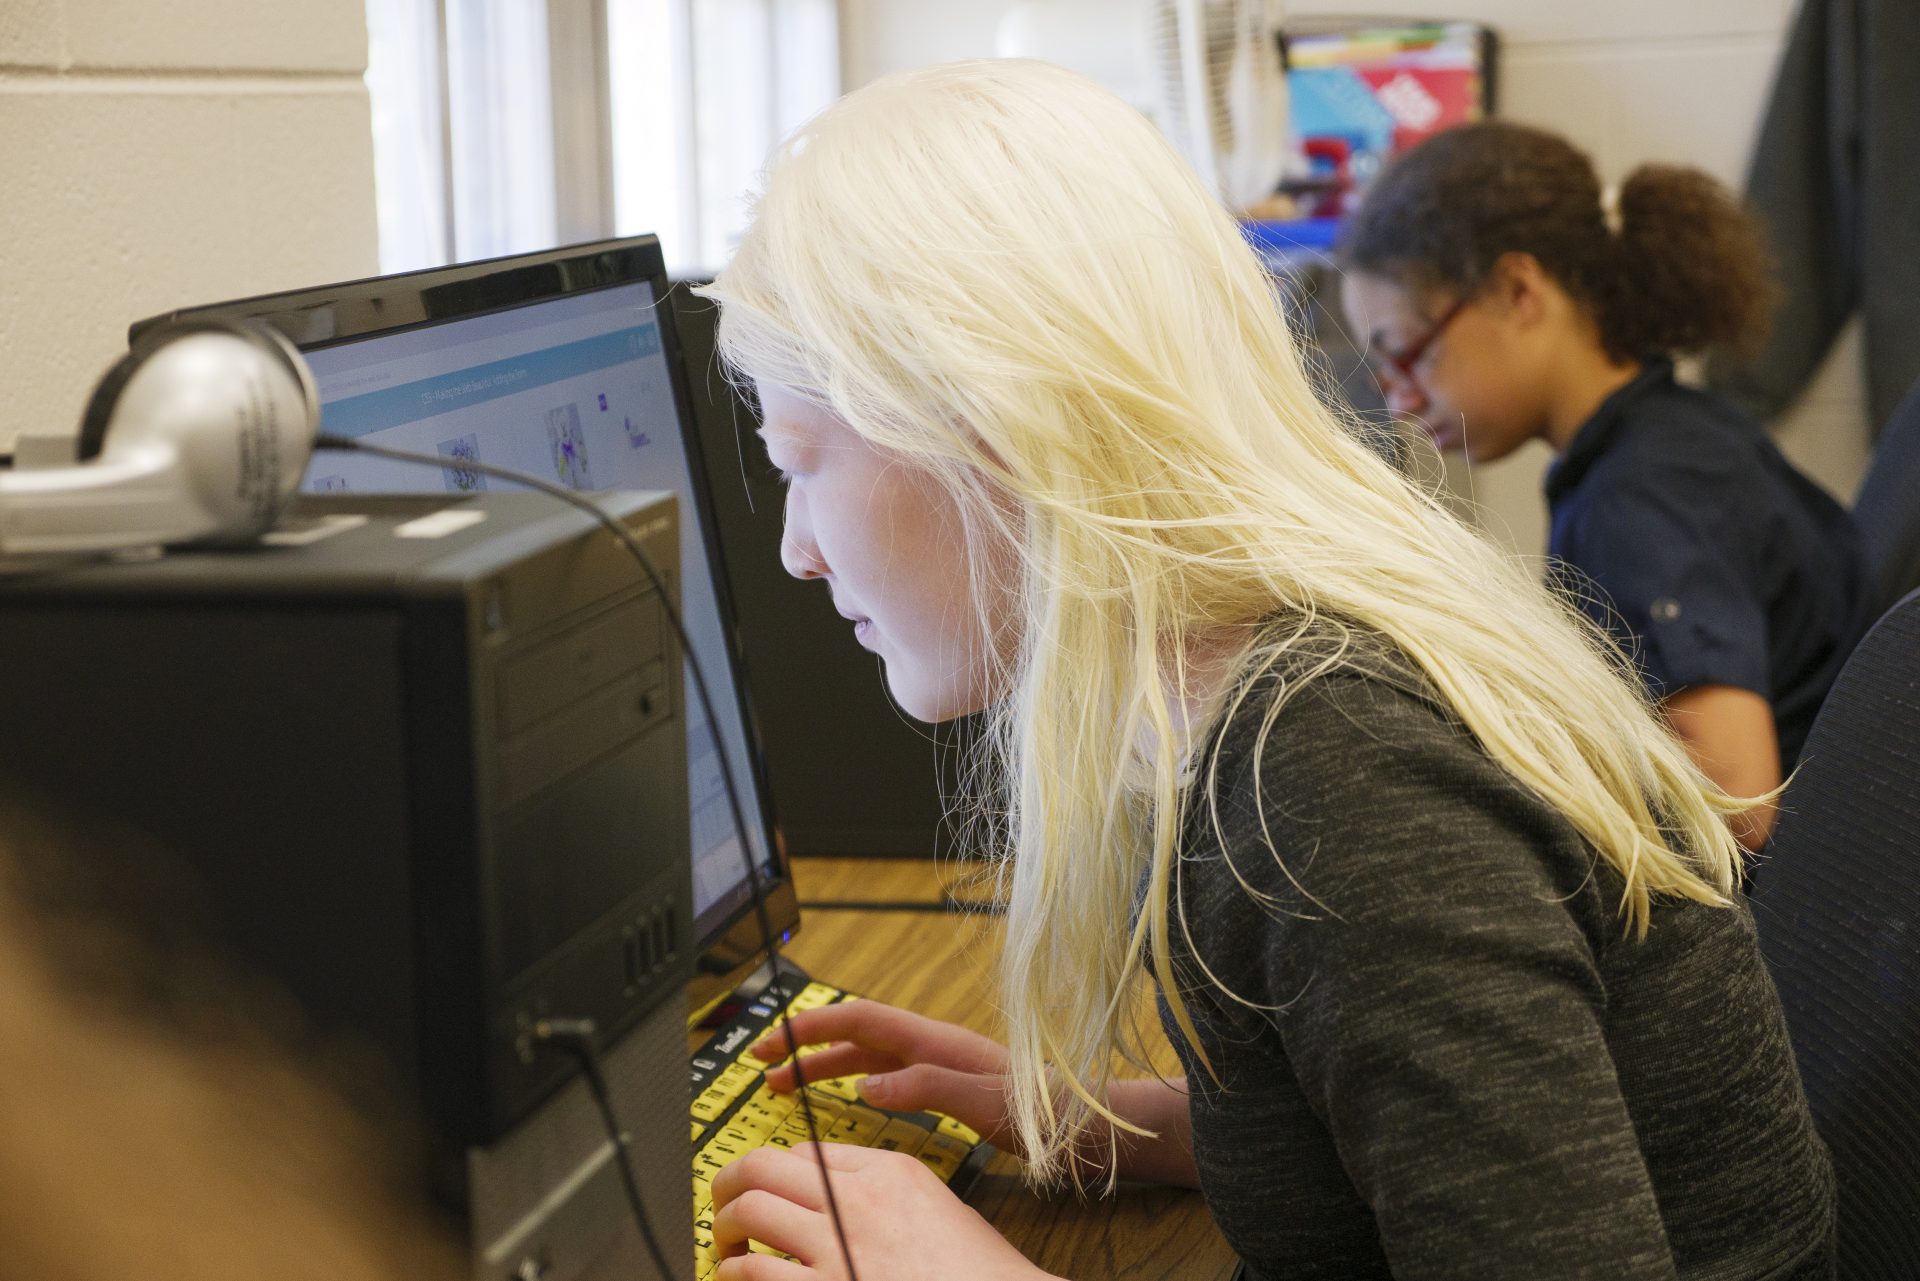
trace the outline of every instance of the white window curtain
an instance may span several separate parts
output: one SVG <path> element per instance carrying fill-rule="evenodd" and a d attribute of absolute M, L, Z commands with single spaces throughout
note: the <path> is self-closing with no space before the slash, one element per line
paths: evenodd
<path fill-rule="evenodd" d="M 379 244 L 381 271 L 391 273 L 442 264 L 451 259 L 452 231 L 448 192 L 447 133 L 442 86 L 443 46 L 437 0 L 367 0 L 369 46 L 366 79 L 371 105 Z"/>
<path fill-rule="evenodd" d="M 447 0 L 444 6 L 447 59 L 447 115 L 450 135 L 452 219 L 457 259 L 469 260 L 551 247 L 558 242 L 553 79 L 545 0 Z"/>
<path fill-rule="evenodd" d="M 836 0 L 366 0 L 382 270 L 390 272 L 513 253 L 614 235 L 656 232 L 675 275 L 706 274 L 722 264 L 745 222 L 746 199 L 777 139 L 830 102 L 840 89 Z"/>
<path fill-rule="evenodd" d="M 722 266 L 745 223 L 748 196 L 777 140 L 830 103 L 839 92 L 838 21 L 834 0 L 606 0 L 611 65 L 619 70 L 611 84 L 615 230 L 619 235 L 656 231 L 675 275 L 704 274 Z"/>

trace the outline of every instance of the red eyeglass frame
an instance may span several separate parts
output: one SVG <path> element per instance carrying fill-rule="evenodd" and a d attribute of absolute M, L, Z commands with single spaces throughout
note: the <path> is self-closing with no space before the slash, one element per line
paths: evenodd
<path fill-rule="evenodd" d="M 1463 295 L 1447 308 L 1428 328 L 1422 336 L 1396 351 L 1391 351 L 1370 342 L 1367 351 L 1368 362 L 1378 380 L 1385 366 L 1401 382 L 1417 388 L 1420 382 L 1413 368 L 1471 301 L 1471 295 Z"/>

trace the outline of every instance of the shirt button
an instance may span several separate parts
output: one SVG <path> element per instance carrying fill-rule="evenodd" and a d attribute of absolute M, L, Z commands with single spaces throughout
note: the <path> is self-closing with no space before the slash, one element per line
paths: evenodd
<path fill-rule="evenodd" d="M 1681 615 L 1682 609 L 1678 601 L 1669 597 L 1662 597 L 1653 601 L 1650 607 L 1650 614 L 1655 621 L 1664 622 L 1670 622 L 1676 619 Z"/>

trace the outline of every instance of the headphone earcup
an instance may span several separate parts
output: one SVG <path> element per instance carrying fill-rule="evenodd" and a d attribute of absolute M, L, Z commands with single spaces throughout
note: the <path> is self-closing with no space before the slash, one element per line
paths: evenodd
<path fill-rule="evenodd" d="M 219 526 L 198 541 L 246 543 L 273 525 L 303 476 L 320 423 L 316 389 L 303 359 L 287 338 L 259 323 L 204 318 L 169 324 L 143 333 L 132 345 L 124 372 L 118 363 L 103 380 L 104 397 L 100 397 L 97 456 L 108 455 L 127 443 L 125 431 L 142 441 L 156 422 L 174 418 L 171 441 L 182 456 L 183 475 L 208 510 L 221 509 Z M 137 413 L 119 438 L 112 435 L 115 413 L 140 370 L 152 366 L 173 373 L 187 360 L 178 345 L 209 336 L 245 343 L 209 366 L 202 360 L 199 377 L 209 384 L 240 381 L 252 387 L 250 413 L 237 401 L 213 414 L 201 413 L 188 422 L 176 414 Z"/>
<path fill-rule="evenodd" d="M 268 333 L 260 326 L 210 318 L 168 324 L 142 334 L 131 346 L 130 351 L 107 370 L 97 382 L 83 414 L 75 450 L 76 460 L 83 462 L 98 457 L 103 450 L 114 410 L 129 380 L 142 364 L 170 343 L 195 334 L 218 333 L 242 338 L 284 368 L 304 386 L 309 380 L 298 357 L 286 341 Z M 312 428 L 318 429 L 317 415 Z"/>
<path fill-rule="evenodd" d="M 72 467 L 0 473 L 0 552 L 97 551 L 192 542 L 238 544 L 251 542 L 272 525 L 293 495 L 308 462 L 320 419 L 315 384 L 296 348 L 277 332 L 223 321 L 197 321 L 148 332 L 102 376 L 87 403 Z"/>

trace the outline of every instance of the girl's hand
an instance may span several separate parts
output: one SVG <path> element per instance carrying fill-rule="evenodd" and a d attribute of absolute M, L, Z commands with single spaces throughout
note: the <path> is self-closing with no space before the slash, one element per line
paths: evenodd
<path fill-rule="evenodd" d="M 1002 1045 L 967 1029 L 873 1001 L 853 1000 L 805 1011 L 792 1017 L 792 1032 L 799 1047 L 826 1045 L 800 1060 L 808 1082 L 866 1073 L 856 1088 L 873 1105 L 897 1111 L 934 1111 L 955 1117 L 997 1146 L 1015 1151 L 1007 1125 L 1006 1080 L 1007 1051 Z M 777 1025 L 748 1052 L 766 1063 L 785 1059 L 790 1051 L 785 1027 Z M 795 1079 L 791 1063 L 767 1069 L 768 1084 L 779 1093 L 793 1090 Z"/>
<path fill-rule="evenodd" d="M 846 1265 L 825 1197 L 821 1163 L 824 1159 L 858 1276 L 864 1281 L 918 1281 L 930 1275 L 964 1275 L 972 1281 L 1051 1281 L 916 1159 L 902 1153 L 834 1143 L 806 1144 L 789 1149 L 768 1146 L 751 1150 L 717 1173 L 713 1181 L 715 1242 L 723 1256 L 715 1281 L 847 1281 Z M 791 1261 L 774 1255 L 745 1253 L 749 1238 L 795 1257 Z"/>

